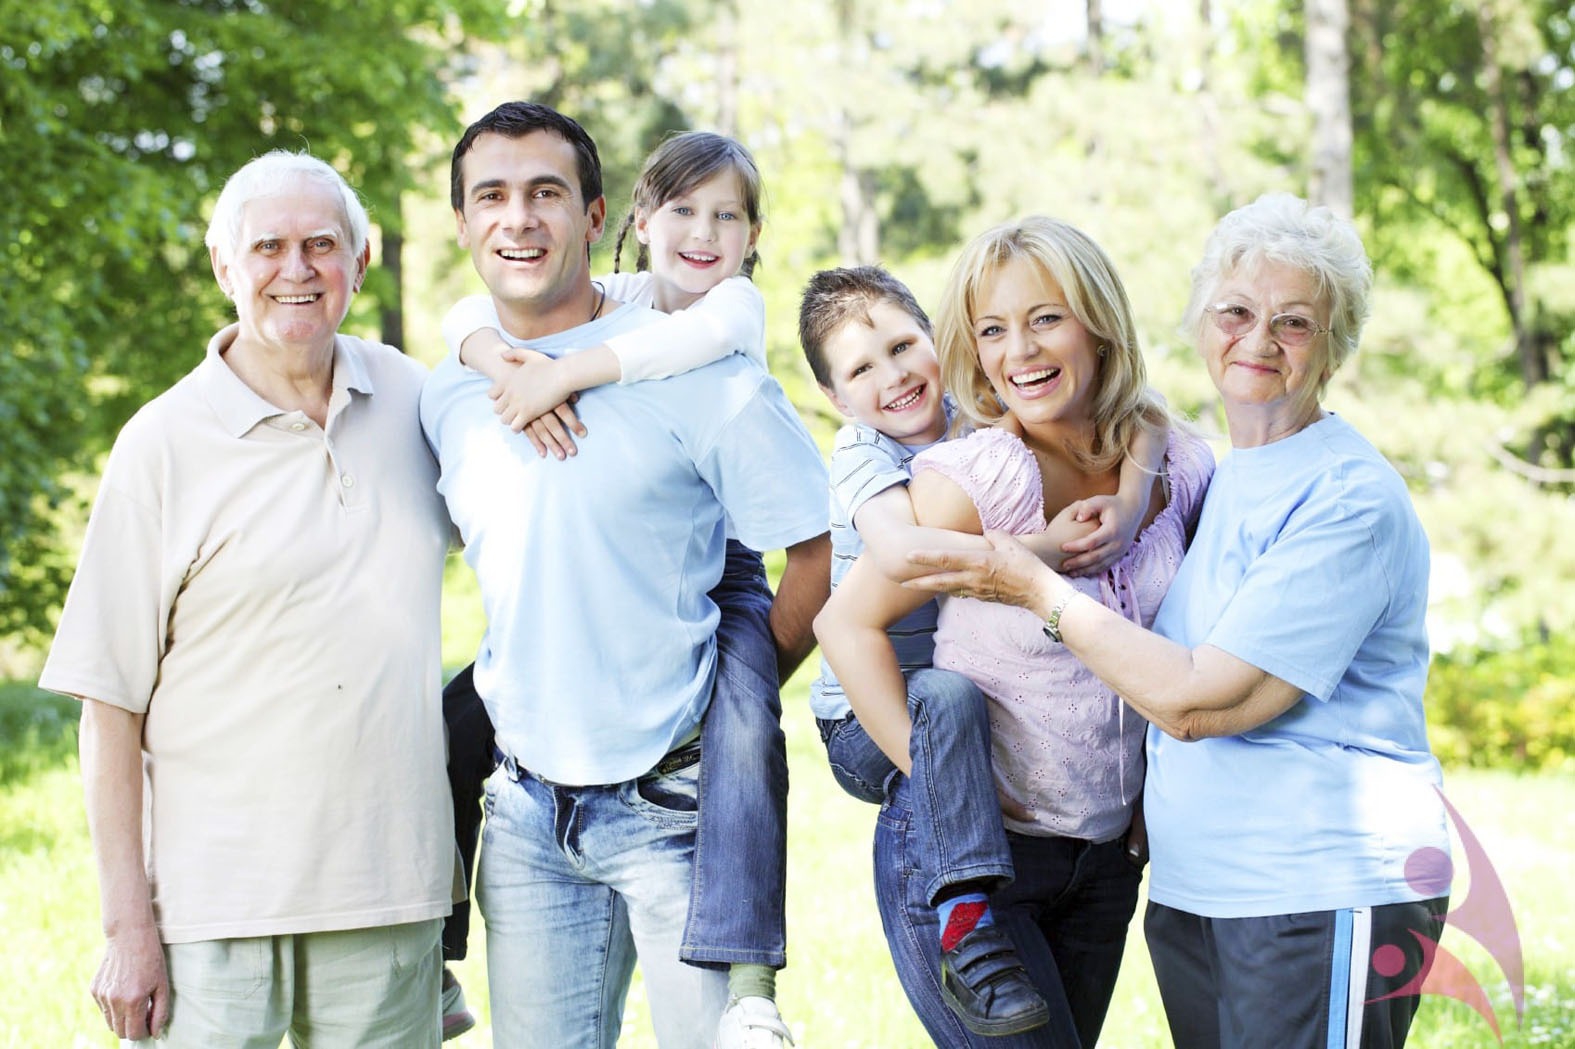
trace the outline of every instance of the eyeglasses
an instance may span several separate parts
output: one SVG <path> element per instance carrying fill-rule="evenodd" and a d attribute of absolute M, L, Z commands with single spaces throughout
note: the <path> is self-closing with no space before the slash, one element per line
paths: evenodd
<path fill-rule="evenodd" d="M 1313 319 L 1300 314 L 1287 312 L 1273 315 L 1268 320 L 1268 328 L 1271 339 L 1283 346 L 1296 348 L 1307 345 L 1316 336 L 1329 333 L 1332 329 L 1318 325 Z M 1234 337 L 1246 335 L 1257 328 L 1260 315 L 1250 307 L 1234 302 L 1220 302 L 1205 308 L 1221 332 Z"/>

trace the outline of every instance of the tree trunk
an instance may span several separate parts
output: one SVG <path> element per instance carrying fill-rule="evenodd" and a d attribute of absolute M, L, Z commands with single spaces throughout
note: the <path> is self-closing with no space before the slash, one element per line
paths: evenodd
<path fill-rule="evenodd" d="M 1337 214 L 1348 219 L 1353 216 L 1352 137 L 1347 31 L 1349 22 L 1346 0 L 1305 0 L 1306 100 L 1313 117 L 1312 169 L 1309 196 L 1314 203 L 1326 205 Z"/>
<path fill-rule="evenodd" d="M 1233 205 L 1229 183 L 1221 163 L 1221 122 L 1218 103 L 1213 91 L 1216 49 L 1211 0 L 1198 0 L 1199 35 L 1197 60 L 1199 73 L 1198 88 L 1198 110 L 1201 122 L 1199 141 L 1202 168 L 1207 172 L 1211 200 L 1216 214 L 1225 214 Z"/>
<path fill-rule="evenodd" d="M 838 116 L 837 152 L 841 169 L 840 194 L 843 216 L 838 235 L 839 254 L 844 265 L 866 265 L 879 263 L 879 218 L 875 203 L 876 181 L 874 172 L 856 166 L 852 157 L 852 120 L 845 108 Z"/>
<path fill-rule="evenodd" d="M 1085 0 L 1087 43 L 1086 63 L 1089 71 L 1093 76 L 1098 77 L 1104 72 L 1103 45 L 1103 27 L 1102 0 Z"/>
<path fill-rule="evenodd" d="M 876 264 L 879 260 L 879 219 L 875 201 L 876 185 L 875 172 L 857 165 L 854 154 L 854 118 L 847 105 L 842 105 L 836 117 L 835 147 L 841 172 L 840 193 L 843 217 L 838 234 L 838 250 L 844 265 Z M 839 0 L 837 7 L 839 35 L 842 46 L 844 68 L 852 68 L 855 53 L 854 36 L 857 31 L 853 0 Z"/>
<path fill-rule="evenodd" d="M 1547 363 L 1532 329 L 1526 303 L 1523 233 L 1520 220 L 1519 179 L 1511 153 L 1511 127 L 1503 75 L 1498 56 L 1496 23 L 1489 5 L 1483 5 L 1478 12 L 1483 61 L 1483 82 L 1489 101 L 1489 115 L 1496 173 L 1499 185 L 1499 206 L 1506 220 L 1504 234 L 1499 248 L 1502 262 L 1502 290 L 1512 327 L 1523 381 L 1529 388 L 1548 379 Z"/>
<path fill-rule="evenodd" d="M 739 16 L 737 0 L 717 0 L 717 80 L 718 102 L 716 127 L 719 133 L 736 138 L 738 134 L 739 60 Z"/>
<path fill-rule="evenodd" d="M 389 275 L 391 288 L 388 298 L 380 303 L 380 341 L 405 351 L 402 302 L 402 206 L 397 196 L 392 206 L 392 221 L 384 223 L 380 228 L 380 265 Z"/>

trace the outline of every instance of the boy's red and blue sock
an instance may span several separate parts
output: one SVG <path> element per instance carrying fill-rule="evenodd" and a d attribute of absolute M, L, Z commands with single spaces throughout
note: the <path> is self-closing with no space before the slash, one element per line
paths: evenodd
<path fill-rule="evenodd" d="M 943 951 L 949 951 L 975 928 L 992 926 L 994 922 L 987 895 L 980 892 L 961 893 L 936 904 L 941 934 L 941 947 Z"/>

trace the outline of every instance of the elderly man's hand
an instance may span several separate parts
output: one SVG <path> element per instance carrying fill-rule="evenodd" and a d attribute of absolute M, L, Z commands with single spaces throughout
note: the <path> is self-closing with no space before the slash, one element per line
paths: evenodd
<path fill-rule="evenodd" d="M 904 585 L 912 588 L 1020 606 L 1040 613 L 1053 605 L 1057 584 L 1068 586 L 1017 539 L 1004 532 L 986 532 L 991 547 L 989 551 L 916 550 L 910 553 L 908 559 L 911 563 L 937 570 L 907 581 Z"/>
<path fill-rule="evenodd" d="M 133 1040 L 159 1036 L 167 1026 L 170 1010 L 170 995 L 164 956 L 156 928 L 150 923 L 109 936 L 102 962 L 90 986 L 90 991 L 108 1026 L 119 1038 Z"/>

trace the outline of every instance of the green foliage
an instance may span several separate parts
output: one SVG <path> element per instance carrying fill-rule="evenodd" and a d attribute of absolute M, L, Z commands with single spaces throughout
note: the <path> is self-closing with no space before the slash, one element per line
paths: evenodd
<path fill-rule="evenodd" d="M 445 84 L 462 25 L 496 32 L 498 18 L 486 0 L 402 0 L 258 5 L 227 0 L 42 0 L 0 6 L 0 146 L 7 190 L 0 198 L 0 229 L 8 230 L 0 297 L 10 348 L 0 359 L 0 632 L 40 632 L 60 598 L 65 575 L 52 518 L 64 495 L 58 477 L 89 464 L 133 410 L 199 361 L 205 340 L 226 319 L 203 246 L 203 208 L 232 170 L 268 148 L 309 149 L 340 167 L 367 199 L 376 221 L 398 221 L 398 195 L 412 185 L 407 162 L 417 151 L 422 128 L 449 133 L 457 124 Z"/>
<path fill-rule="evenodd" d="M 44 692 L 27 684 L 0 681 L 0 790 L 42 772 L 58 768 L 76 753 L 80 704 L 77 700 Z"/>
<path fill-rule="evenodd" d="M 1481 339 L 1471 375 L 1471 396 L 1492 399 L 1506 410 L 1503 440 L 1523 458 L 1551 467 L 1575 466 L 1575 410 L 1565 403 L 1536 414 L 1517 410 L 1528 388 L 1558 376 L 1569 356 L 1568 334 L 1575 321 L 1567 278 L 1570 227 L 1575 221 L 1575 180 L 1571 180 L 1566 142 L 1575 130 L 1575 55 L 1569 6 L 1552 0 L 1497 0 L 1477 5 L 1433 0 L 1353 0 L 1352 105 L 1356 115 L 1358 210 L 1372 221 L 1375 260 L 1390 273 L 1473 303 L 1461 329 Z M 1447 238 L 1462 247 L 1476 274 L 1462 274 L 1456 262 L 1440 249 Z"/>
<path fill-rule="evenodd" d="M 1431 668 L 1426 698 L 1430 740 L 1439 759 L 1447 765 L 1567 773 L 1575 770 L 1575 645 L 1562 638 L 1505 650 L 1473 650 L 1436 657 Z"/>

